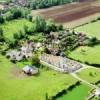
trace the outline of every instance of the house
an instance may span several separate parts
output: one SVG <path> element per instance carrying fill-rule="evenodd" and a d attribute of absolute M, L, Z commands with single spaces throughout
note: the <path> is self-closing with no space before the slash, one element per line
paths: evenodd
<path fill-rule="evenodd" d="M 35 52 L 36 51 L 40 49 L 38 48 L 41 48 L 43 46 L 42 43 L 38 42 L 39 43 L 34 43 Z"/>
<path fill-rule="evenodd" d="M 13 60 L 20 61 L 24 58 L 27 58 L 25 59 L 30 58 L 33 56 L 33 44 L 32 43 L 28 43 L 24 45 L 18 50 L 14 50 L 7 52 L 6 57 L 10 58 L 10 60 Z"/>
<path fill-rule="evenodd" d="M 100 95 L 100 89 L 96 89 L 95 94 L 96 97 L 99 97 Z"/>
<path fill-rule="evenodd" d="M 9 52 L 6 54 L 7 59 L 8 58 L 10 58 L 10 60 L 15 60 L 19 61 L 23 59 L 24 55 L 20 54 L 22 53 L 16 50 L 13 50 Z"/>
<path fill-rule="evenodd" d="M 39 71 L 37 70 L 39 69 L 34 66 L 32 66 L 32 67 L 28 65 L 26 66 L 22 69 L 24 73 L 28 74 L 29 75 L 34 75 L 38 73 Z"/>

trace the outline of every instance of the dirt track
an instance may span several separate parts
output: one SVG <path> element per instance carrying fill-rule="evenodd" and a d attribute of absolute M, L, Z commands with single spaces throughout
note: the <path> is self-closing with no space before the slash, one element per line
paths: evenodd
<path fill-rule="evenodd" d="M 80 25 L 81 19 L 86 18 L 92 16 L 92 15 L 98 17 L 100 14 L 97 13 L 100 13 L 100 0 L 99 2 L 95 0 L 89 0 L 87 1 L 89 2 L 84 2 L 88 0 L 81 0 L 79 0 L 82 1 L 78 3 L 68 4 L 62 6 L 54 7 L 47 9 L 46 9 L 41 10 L 33 11 L 33 15 L 36 14 L 38 14 L 44 16 L 45 19 L 53 18 L 57 23 L 61 23 L 66 24 L 72 22 L 70 23 L 78 21 L 76 22 L 79 22 L 75 24 L 77 25 L 73 24 L 75 26 L 70 26 L 73 27 L 78 25 L 76 24 Z M 84 20 L 84 22 L 82 24 L 85 22 L 85 19 Z M 92 19 L 93 21 L 93 16 Z"/>

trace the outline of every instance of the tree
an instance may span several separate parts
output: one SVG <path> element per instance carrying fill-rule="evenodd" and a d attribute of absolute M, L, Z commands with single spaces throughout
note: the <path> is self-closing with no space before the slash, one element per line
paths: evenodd
<path fill-rule="evenodd" d="M 20 10 L 16 8 L 17 9 L 13 9 L 12 11 L 13 15 L 13 19 L 17 19 L 23 16 L 22 15 L 22 14 Z"/>
<path fill-rule="evenodd" d="M 4 23 L 5 21 L 3 17 L 3 16 L 0 15 L 0 24 Z"/>
<path fill-rule="evenodd" d="M 16 31 L 16 33 L 14 33 L 13 38 L 15 39 L 19 39 L 19 35 Z"/>
<path fill-rule="evenodd" d="M 40 61 L 37 55 L 35 54 L 32 58 L 32 65 L 34 65 L 38 67 L 40 66 Z"/>
<path fill-rule="evenodd" d="M 18 46 L 18 40 L 9 40 L 7 41 L 8 43 L 9 48 L 16 48 L 14 47 Z"/>
<path fill-rule="evenodd" d="M 7 21 L 12 20 L 13 16 L 13 15 L 10 11 L 6 13 L 5 16 L 5 17 Z"/>
<path fill-rule="evenodd" d="M 4 42 L 5 38 L 4 40 L 4 36 L 2 28 L 0 28 L 0 42 Z"/>
<path fill-rule="evenodd" d="M 45 32 L 46 27 L 46 23 L 44 18 L 40 16 L 36 16 L 33 20 L 34 26 L 36 32 Z"/>
<path fill-rule="evenodd" d="M 55 24 L 53 19 L 48 19 L 46 23 L 46 32 L 56 31 L 57 29 L 56 25 Z"/>
<path fill-rule="evenodd" d="M 27 17 L 28 20 L 31 21 L 32 21 L 32 17 L 33 19 L 32 15 L 28 14 Z"/>

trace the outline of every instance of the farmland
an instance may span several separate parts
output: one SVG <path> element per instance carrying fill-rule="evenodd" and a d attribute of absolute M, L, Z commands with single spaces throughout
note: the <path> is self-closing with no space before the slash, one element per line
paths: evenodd
<path fill-rule="evenodd" d="M 88 95 L 88 92 L 90 90 L 90 87 L 87 86 L 83 84 L 75 88 L 72 91 L 69 91 L 69 92 L 56 100 L 73 100 L 74 97 L 74 100 L 84 100 L 87 96 Z M 79 91 L 81 91 L 79 95 Z M 80 96 L 79 96 L 80 95 Z"/>
<path fill-rule="evenodd" d="M 52 18 L 56 21 L 54 22 L 61 23 L 62 23 L 67 26 L 72 27 L 74 27 L 80 24 L 83 24 L 87 22 L 87 17 L 89 17 L 91 18 L 88 18 L 88 22 L 94 19 L 95 18 L 97 18 L 100 14 L 100 6 L 98 5 L 100 2 L 96 2 L 92 1 L 91 2 L 77 3 L 61 6 L 42 10 L 34 11 L 33 9 L 33 15 L 35 14 L 39 14 L 45 17 L 45 19 Z M 73 22 L 75 21 L 79 22 L 75 25 Z M 72 22 L 73 23 L 74 26 L 71 26 Z M 70 26 L 69 25 L 70 23 Z"/>
<path fill-rule="evenodd" d="M 77 80 L 70 76 L 71 75 L 66 74 L 62 74 L 51 70 L 47 70 L 43 69 L 40 71 L 40 75 L 39 76 L 35 76 L 28 78 L 29 77 L 25 78 L 14 78 L 13 74 L 11 73 L 11 69 L 16 65 L 14 65 L 8 60 L 4 57 L 0 55 L 0 65 L 2 65 L 2 67 L 0 67 L 1 72 L 0 75 L 0 100 L 2 100 L 3 97 L 3 100 L 12 100 L 10 99 L 19 100 L 44 100 L 45 96 L 45 93 L 48 93 L 49 96 L 54 95 L 59 91 L 63 89 L 63 88 L 67 88 L 69 85 L 74 84 Z"/>
<path fill-rule="evenodd" d="M 86 46 L 80 47 L 70 53 L 69 56 L 70 57 L 74 59 L 78 60 L 84 63 L 87 62 L 90 64 L 100 64 L 100 59 L 99 61 L 100 57 L 100 54 L 99 56 L 100 52 L 100 45 L 96 45 L 98 46 L 90 47 Z"/>
<path fill-rule="evenodd" d="M 100 80 L 100 70 L 99 69 L 91 68 L 87 68 L 89 69 L 85 69 L 78 73 L 76 74 L 83 79 L 88 81 L 89 82 L 94 84 L 98 81 Z"/>
<path fill-rule="evenodd" d="M 96 21 L 96 22 L 91 23 L 81 26 L 77 28 L 74 29 L 78 32 L 82 32 L 86 34 L 91 37 L 98 37 L 96 38 L 100 39 L 100 27 L 99 29 L 100 25 L 100 21 Z"/>
<path fill-rule="evenodd" d="M 24 6 L 25 0 L 17 0 L 22 2 L 17 2 L 5 4 L 8 8 L 7 7 L 5 11 L 1 11 L 0 20 L 0 100 L 48 100 L 48 98 L 53 99 L 57 98 L 57 100 L 85 100 L 90 93 L 90 89 L 97 89 L 100 85 L 100 72 L 99 68 L 100 62 L 100 45 L 98 39 L 100 39 L 100 9 L 100 1 L 92 0 L 78 0 L 81 2 L 76 2 L 68 4 L 65 4 L 61 6 L 55 6 L 55 5 L 60 5 L 59 0 L 53 0 L 51 6 L 49 6 L 52 0 L 42 1 L 45 2 L 49 1 L 48 5 L 44 6 L 44 3 L 41 4 L 42 0 L 39 2 L 36 0 L 38 4 L 36 6 L 33 1 L 31 6 L 32 7 Z M 52 5 L 55 1 L 59 3 Z M 41 9 L 46 7 L 50 7 L 52 8 Z M 32 10 L 32 14 L 31 16 L 30 12 Z M 47 21 L 50 17 L 52 19 Z M 40 14 L 42 16 L 36 16 Z M 36 10 L 29 9 L 32 8 Z M 54 18 L 55 22 L 52 20 Z M 93 22 L 94 18 L 96 20 Z M 73 30 L 69 28 L 75 29 Z M 79 34 L 76 32 L 80 32 Z M 67 28 L 64 27 L 69 27 Z"/>
<path fill-rule="evenodd" d="M 99 58 L 100 60 L 100 54 L 99 56 L 100 52 L 100 45 L 96 45 L 92 47 L 87 46 L 83 46 L 76 48 L 77 49 L 73 51 L 69 54 L 69 58 L 70 57 L 74 59 L 78 60 L 85 63 L 86 62 L 90 64 L 100 64 Z M 81 32 L 89 36 L 90 37 L 97 37 L 95 38 L 100 39 L 100 33 L 99 35 L 100 31 L 100 27 L 99 29 L 100 23 L 100 21 L 96 21 L 96 22 L 91 23 L 81 26 L 77 28 L 74 29 L 78 32 Z"/>
<path fill-rule="evenodd" d="M 24 19 L 18 19 L 20 20 L 15 20 L 8 22 L 7 22 L 2 25 L 0 25 L 0 26 L 3 30 L 4 31 L 4 35 L 7 39 L 8 38 L 12 39 L 13 38 L 13 34 L 19 31 L 20 30 L 24 31 L 23 30 L 24 25 L 28 25 L 30 28 L 32 25 L 32 23 Z"/>

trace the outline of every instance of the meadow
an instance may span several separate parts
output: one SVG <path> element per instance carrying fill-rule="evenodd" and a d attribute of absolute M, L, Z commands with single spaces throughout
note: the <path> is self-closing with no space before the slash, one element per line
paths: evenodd
<path fill-rule="evenodd" d="M 56 100 L 85 100 L 88 94 L 88 91 L 90 91 L 90 87 L 87 86 L 83 84 L 80 85 L 76 87 L 71 91 L 70 91 L 66 94 Z M 79 92 L 80 91 L 82 92 Z"/>
<path fill-rule="evenodd" d="M 87 68 L 89 69 L 85 69 L 80 72 L 77 73 L 78 76 L 83 79 L 88 81 L 89 82 L 94 84 L 98 81 L 100 80 L 100 70 L 99 69 L 91 68 Z"/>
<path fill-rule="evenodd" d="M 100 64 L 100 45 L 97 45 L 93 47 L 83 46 L 79 47 L 75 50 L 70 53 L 69 56 L 69 57 L 74 59 L 77 60 L 78 60 L 84 63 L 87 62 L 90 64 Z"/>
<path fill-rule="evenodd" d="M 1 70 L 0 75 L 0 100 L 30 100 L 45 100 L 45 96 L 47 92 L 49 97 L 50 96 L 54 95 L 60 91 L 65 88 L 67 89 L 70 85 L 74 84 L 78 81 L 77 80 L 73 78 L 73 77 L 68 74 L 63 74 L 52 70 L 48 70 L 42 69 L 40 70 L 40 74 L 38 76 L 26 77 L 21 78 L 14 75 L 13 74 L 11 70 L 17 65 L 12 64 L 9 60 L 4 57 L 5 56 L 0 55 L 0 72 Z"/>
<path fill-rule="evenodd" d="M 86 34 L 87 35 L 91 37 L 98 37 L 96 38 L 100 39 L 100 20 L 98 21 L 84 25 L 79 27 L 75 29 L 77 32 L 81 32 Z"/>
<path fill-rule="evenodd" d="M 96 45 L 91 47 L 89 46 L 81 46 L 77 48 L 68 55 L 69 57 L 74 59 L 77 60 L 82 61 L 80 62 L 86 63 L 84 62 L 91 64 L 100 64 L 100 59 L 99 61 L 100 57 L 100 45 Z M 95 22 L 92 22 L 91 24 L 91 22 L 85 25 L 83 25 L 77 28 L 75 28 L 75 31 L 84 33 L 85 34 L 90 37 L 97 37 L 95 38 L 100 39 L 100 27 L 99 29 L 100 25 L 100 20 L 99 20 Z"/>
<path fill-rule="evenodd" d="M 19 30 L 23 31 L 23 28 L 26 24 L 28 27 L 32 27 L 32 23 L 25 19 L 16 19 L 18 20 L 14 20 L 7 22 L 3 23 L 5 24 L 0 25 L 0 26 L 3 30 L 4 32 L 4 36 L 9 39 L 12 39 L 13 38 L 13 34 L 19 31 Z"/>

